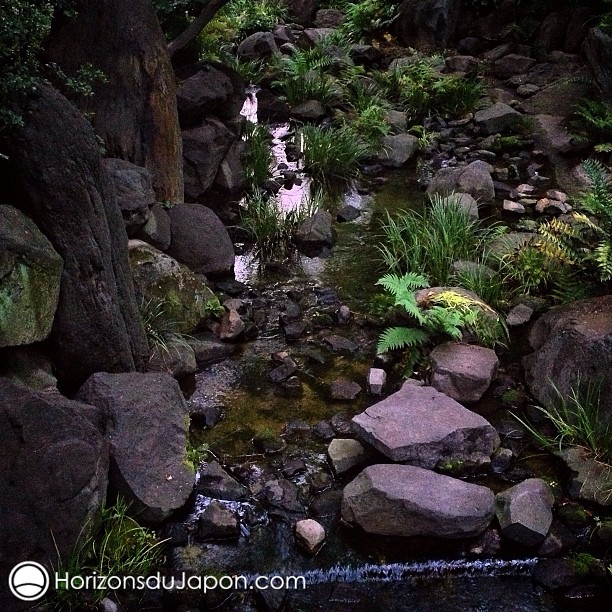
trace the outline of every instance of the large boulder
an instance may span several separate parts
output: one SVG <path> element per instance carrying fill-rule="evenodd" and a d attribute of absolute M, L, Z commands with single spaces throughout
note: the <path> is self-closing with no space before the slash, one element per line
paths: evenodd
<path fill-rule="evenodd" d="M 150 244 L 157 249 L 164 251 L 168 249 L 171 239 L 170 219 L 166 210 L 162 204 L 156 203 L 150 209 L 150 215 L 145 225 L 140 228 L 135 237 L 144 241 Z"/>
<path fill-rule="evenodd" d="M 0 347 L 28 344 L 43 340 L 49 335 L 58 302 L 63 263 L 62 259 L 32 221 L 12 206 L 0 205 Z"/>
<path fill-rule="evenodd" d="M 169 256 L 164 254 L 142 241 L 132 240 L 129 244 L 129 258 L 137 294 L 142 301 L 155 307 L 159 305 L 163 312 L 159 315 L 175 333 L 190 333 L 202 325 L 209 317 L 206 304 L 215 296 L 205 282 L 188 268 Z"/>
<path fill-rule="evenodd" d="M 256 32 L 243 40 L 240 44 L 237 51 L 239 57 L 248 60 L 255 60 L 268 57 L 278 52 L 278 48 L 271 32 Z"/>
<path fill-rule="evenodd" d="M 327 211 L 323 209 L 319 209 L 310 217 L 303 222 L 296 232 L 296 239 L 301 249 L 306 253 L 314 253 L 319 251 L 325 247 L 332 247 L 335 237 L 332 221 L 333 222 L 331 214 Z"/>
<path fill-rule="evenodd" d="M 181 83 L 177 91 L 177 104 L 181 126 L 186 127 L 195 125 L 204 120 L 207 115 L 223 113 L 224 107 L 234 92 L 233 83 L 227 75 L 210 65 L 204 65 L 198 72 Z"/>
<path fill-rule="evenodd" d="M 431 387 L 414 385 L 405 383 L 400 390 L 354 417 L 353 421 L 358 427 L 357 437 L 375 448 L 394 461 L 400 461 L 428 469 L 432 469 L 442 462 L 486 462 L 499 446 L 500 441 L 496 431 L 483 417 L 465 408 L 451 398 Z"/>
<path fill-rule="evenodd" d="M 201 198 L 212 185 L 222 162 L 236 139 L 236 135 L 219 120 L 212 118 L 208 118 L 200 126 L 182 131 L 183 145 L 185 193 L 185 201 L 195 201 Z"/>
<path fill-rule="evenodd" d="M 370 466 L 344 488 L 342 503 L 342 516 L 345 521 L 358 525 L 368 533 L 397 536 L 418 536 L 452 538 L 472 537 L 481 534 L 489 525 L 494 515 L 494 494 L 488 488 L 472 484 L 417 467 L 404 465 L 381 464 Z"/>
<path fill-rule="evenodd" d="M 317 5 L 318 4 L 316 0 L 283 0 L 283 2 L 287 7 L 289 11 L 289 17 L 298 24 L 304 26 L 311 25 L 316 11 Z"/>
<path fill-rule="evenodd" d="M 612 37 L 605 33 L 600 28 L 592 28 L 589 32 L 584 42 L 583 49 L 590 64 L 596 80 L 604 95 L 608 103 L 612 103 Z"/>
<path fill-rule="evenodd" d="M 461 3 L 456 0 L 404 0 L 398 8 L 398 16 L 394 25 L 395 33 L 403 45 L 419 48 L 443 48 L 448 47 L 454 37 Z"/>
<path fill-rule="evenodd" d="M 481 204 L 493 202 L 495 195 L 494 184 L 491 176 L 492 168 L 489 164 L 480 160 L 476 160 L 467 166 L 457 168 L 449 167 L 440 169 L 433 178 L 427 190 L 428 195 L 437 194 L 447 196 L 454 192 L 466 193 L 470 195 Z"/>
<path fill-rule="evenodd" d="M 548 532 L 552 523 L 552 508 L 554 501 L 554 497 L 548 485 L 543 479 L 531 478 L 520 483 L 496 495 L 496 513 L 503 535 L 517 543 L 528 546 L 532 546 L 542 543 Z"/>
<path fill-rule="evenodd" d="M 482 130 L 484 134 L 489 135 L 501 132 L 505 132 L 514 128 L 522 118 L 522 114 L 503 102 L 498 102 L 487 108 L 476 112 L 474 118 L 477 124 Z"/>
<path fill-rule="evenodd" d="M 185 460 L 189 421 L 187 406 L 177 382 L 170 375 L 162 373 L 126 373 L 120 374 L 98 373 L 91 376 L 80 389 L 77 396 L 81 400 L 96 406 L 105 412 L 109 420 L 109 436 L 111 441 L 109 486 L 112 493 L 121 495 L 131 504 L 130 509 L 142 520 L 152 524 L 159 523 L 185 504 L 193 488 L 194 475 Z"/>
<path fill-rule="evenodd" d="M 56 393 L 39 393 L 0 378 L 0 505 L 2 516 L 0 523 L 0 538 L 2 542 L 2 553 L 0 557 L 0 571 L 5 577 L 16 563 L 29 560 L 57 566 L 58 553 L 65 559 L 78 540 L 87 537 L 91 522 L 106 497 L 109 461 L 108 443 L 104 435 L 104 421 L 100 411 L 92 406 L 69 400 Z M 3 587 L 0 591 L 0 607 L 4 610 L 15 610 L 16 599 L 4 600 L 9 591 Z"/>
<path fill-rule="evenodd" d="M 148 356 L 148 348 L 135 297 L 127 255 L 127 238 L 122 217 L 109 176 L 103 166 L 98 145 L 92 127 L 68 100 L 47 85 L 39 85 L 24 102 L 23 111 L 26 125 L 13 131 L 8 141 L 9 162 L 6 168 L 5 182 L 13 186 L 19 199 L 19 207 L 30 216 L 64 261 L 59 301 L 51 335 L 57 374 L 63 382 L 76 386 L 92 373 L 98 371 L 127 371 L 145 367 Z"/>
<path fill-rule="evenodd" d="M 612 467 L 595 459 L 586 449 L 579 447 L 570 447 L 559 450 L 556 454 L 565 465 L 569 477 L 568 490 L 570 497 L 579 501 L 608 507 L 612 507 L 612 489 L 609 485 L 612 481 Z"/>
<path fill-rule="evenodd" d="M 435 347 L 430 356 L 432 364 L 431 386 L 459 402 L 478 402 L 489 387 L 497 372 L 499 361 L 494 350 L 478 346 L 453 342 L 446 342 Z"/>
<path fill-rule="evenodd" d="M 234 265 L 234 250 L 232 242 L 224 225 L 215 213 L 205 206 L 196 204 L 179 204 L 169 211 L 172 239 L 167 253 L 199 274 L 220 275 L 231 273 Z"/>
<path fill-rule="evenodd" d="M 549 408 L 559 404 L 558 392 L 565 396 L 580 385 L 601 384 L 601 402 L 599 418 L 607 422 L 612 422 L 612 336 L 612 294 L 580 301 L 551 309 L 534 324 L 528 340 L 535 352 L 523 359 L 526 383 L 534 397 L 545 406 Z"/>
<path fill-rule="evenodd" d="M 150 172 L 145 168 L 136 165 L 124 160 L 115 158 L 108 158 L 103 161 L 104 166 L 109 174 L 115 189 L 117 203 L 122 213 L 128 235 L 132 235 L 147 222 L 150 215 L 149 209 L 155 203 L 155 199 Z"/>

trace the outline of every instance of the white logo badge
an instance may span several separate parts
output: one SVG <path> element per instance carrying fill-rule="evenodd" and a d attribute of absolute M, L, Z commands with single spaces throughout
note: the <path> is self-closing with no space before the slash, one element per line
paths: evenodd
<path fill-rule="evenodd" d="M 14 596 L 23 601 L 34 601 L 39 599 L 45 595 L 49 587 L 50 582 L 48 573 L 44 566 L 38 563 L 30 561 L 26 561 L 18 564 L 11 570 L 8 581 L 10 590 Z"/>

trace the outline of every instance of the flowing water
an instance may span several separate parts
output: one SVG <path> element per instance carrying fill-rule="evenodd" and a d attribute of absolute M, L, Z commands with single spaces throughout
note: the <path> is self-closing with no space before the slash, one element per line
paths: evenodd
<path fill-rule="evenodd" d="M 269 515 L 256 501 L 224 502 L 242 518 L 242 534 L 236 544 L 206 544 L 197 549 L 198 571 L 244 572 L 252 577 L 263 574 L 304 575 L 309 586 L 306 592 L 292 591 L 287 594 L 287 610 L 370 611 L 374 605 L 383 610 L 440 611 L 549 611 L 580 609 L 580 605 L 561 604 L 531 582 L 529 576 L 537 559 L 528 557 L 511 559 L 476 559 L 469 552 L 469 542 L 439 542 L 367 536 L 334 520 L 330 521 L 325 545 L 315 558 L 297 552 L 290 525 Z M 225 464 L 248 466 L 255 480 L 278 469 L 287 458 L 303 458 L 306 473 L 291 479 L 306 492 L 311 476 L 321 472 L 330 473 L 323 444 L 310 439 L 275 458 L 260 456 L 251 444 L 252 437 L 265 431 L 280 435 L 288 421 L 304 421 L 311 424 L 343 411 L 349 418 L 377 400 L 362 393 L 352 404 L 335 404 L 329 401 L 328 384 L 337 377 L 363 382 L 375 352 L 376 331 L 352 327 L 344 334 L 356 340 L 359 348 L 352 356 L 325 353 L 325 364 L 307 359 L 309 350 L 319 350 L 325 333 L 318 330 L 289 349 L 301 366 L 302 396 L 291 398 L 276 394 L 273 385 L 266 379 L 272 352 L 288 348 L 278 324 L 278 311 L 271 307 L 257 340 L 246 344 L 237 355 L 198 374 L 193 404 L 223 405 L 224 417 L 212 430 L 195 432 L 194 440 L 205 443 Z M 380 272 L 375 245 L 385 213 L 422 205 L 423 197 L 408 171 L 392 172 L 386 185 L 373 195 L 360 195 L 354 187 L 347 190 L 342 199 L 362 211 L 356 222 L 337 224 L 338 239 L 330 255 L 324 259 L 297 255 L 288 268 L 291 276 L 262 271 L 250 252 L 236 258 L 236 276 L 271 304 L 282 301 L 289 289 L 316 296 L 324 287 L 336 288 L 342 301 L 357 311 L 367 305 Z M 299 185 L 279 192 L 278 201 L 286 211 L 302 204 L 311 186 L 307 178 Z M 287 162 L 283 144 L 291 128 L 287 124 L 272 127 L 275 160 L 299 171 L 296 163 Z M 481 410 L 493 423 L 508 416 L 489 396 Z M 187 523 L 193 524 L 211 499 L 199 495 Z M 547 462 L 536 466 L 533 462 L 525 466 L 543 470 L 548 481 L 556 479 L 555 471 Z M 322 495 L 338 498 L 343 483 L 330 481 Z M 256 119 L 256 99 L 253 95 L 244 113 Z M 495 490 L 509 486 L 489 477 L 485 482 Z M 237 609 L 235 600 L 222 604 L 219 609 Z"/>

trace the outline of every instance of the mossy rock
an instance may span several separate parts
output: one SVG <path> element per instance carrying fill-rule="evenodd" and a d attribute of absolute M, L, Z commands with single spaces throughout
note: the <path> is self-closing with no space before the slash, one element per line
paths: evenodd
<path fill-rule="evenodd" d="M 47 238 L 41 233 L 33 222 L 16 209 L 3 204 L 0 208 L 0 347 L 30 344 L 45 339 L 50 333 L 59 298 L 60 284 L 63 267 L 63 260 L 55 251 Z"/>
<path fill-rule="evenodd" d="M 165 318 L 172 323 L 174 333 L 190 333 L 198 329 L 209 318 L 210 304 L 216 302 L 216 297 L 207 285 L 204 278 L 195 274 L 188 268 L 150 245 L 138 240 L 130 240 L 129 245 L 129 260 L 133 274 L 136 292 L 142 300 L 162 304 Z"/>

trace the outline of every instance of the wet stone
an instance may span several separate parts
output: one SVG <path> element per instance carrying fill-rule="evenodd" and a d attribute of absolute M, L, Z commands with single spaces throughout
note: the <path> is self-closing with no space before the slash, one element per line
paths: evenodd
<path fill-rule="evenodd" d="M 305 520 L 298 521 L 295 526 L 295 534 L 298 545 L 310 554 L 315 554 L 319 549 L 323 543 L 326 535 L 323 526 L 313 519 L 303 519 Z"/>
<path fill-rule="evenodd" d="M 212 501 L 205 509 L 198 519 L 197 536 L 200 539 L 214 539 L 237 538 L 240 533 L 239 521 L 234 512 L 221 503 Z"/>
<path fill-rule="evenodd" d="M 284 478 L 280 478 L 267 481 L 264 485 L 261 495 L 262 499 L 269 507 L 271 513 L 278 514 L 286 518 L 295 515 L 305 515 L 305 509 L 299 500 L 299 491 L 296 485 Z"/>
<path fill-rule="evenodd" d="M 312 491 L 317 492 L 323 491 L 329 487 L 333 484 L 333 479 L 331 475 L 325 472 L 316 472 L 308 478 L 309 484 Z"/>
<path fill-rule="evenodd" d="M 199 471 L 199 477 L 195 492 L 216 499 L 220 499 L 232 501 L 245 500 L 248 496 L 248 490 L 231 476 L 215 461 L 211 461 L 203 464 Z"/>
<path fill-rule="evenodd" d="M 352 315 L 351 311 L 349 307 L 345 305 L 341 305 L 339 309 L 337 310 L 336 315 L 336 320 L 339 325 L 347 325 L 350 320 Z"/>
<path fill-rule="evenodd" d="M 354 468 L 364 465 L 368 461 L 369 453 L 359 441 L 349 438 L 345 439 L 341 438 L 336 438 L 331 441 L 327 450 L 328 457 L 334 471 L 338 475 L 342 474 Z"/>
<path fill-rule="evenodd" d="M 518 304 L 510 310 L 506 318 L 506 322 L 509 327 L 516 327 L 524 324 L 530 321 L 534 313 L 534 310 L 528 306 L 524 304 Z"/>
<path fill-rule="evenodd" d="M 355 352 L 358 348 L 357 344 L 356 344 L 347 338 L 340 336 L 336 335 L 332 335 L 325 338 L 324 341 L 329 348 L 335 352 Z"/>
<path fill-rule="evenodd" d="M 281 452 L 286 448 L 286 444 L 284 440 L 278 436 L 272 435 L 258 435 L 253 438 L 253 444 L 258 450 L 267 455 L 277 454 Z"/>
<path fill-rule="evenodd" d="M 469 552 L 475 555 L 487 557 L 494 557 L 498 555 L 501 549 L 501 537 L 497 529 L 489 529 L 483 533 L 470 548 Z"/>
<path fill-rule="evenodd" d="M 325 421 L 320 421 L 314 426 L 313 430 L 316 436 L 324 441 L 328 441 L 335 437 L 336 434 L 334 429 L 329 422 Z"/>
<path fill-rule="evenodd" d="M 316 289 L 317 303 L 323 306 L 331 306 L 335 305 L 339 303 L 339 299 L 337 291 L 333 289 L 329 288 L 324 288 L 322 289 Z"/>
<path fill-rule="evenodd" d="M 299 305 L 295 302 L 291 300 L 287 300 L 283 306 L 283 312 L 281 316 L 283 316 L 283 322 L 287 322 L 299 319 L 302 315 L 302 310 Z"/>
<path fill-rule="evenodd" d="M 200 406 L 191 404 L 189 407 L 191 422 L 198 427 L 203 427 L 212 428 L 222 419 L 225 407 L 220 405 L 206 405 Z"/>
<path fill-rule="evenodd" d="M 358 218 L 361 214 L 359 210 L 355 207 L 351 205 L 344 205 L 338 212 L 336 218 L 338 222 L 349 222 L 353 221 Z"/>
<path fill-rule="evenodd" d="M 372 395 L 381 395 L 383 390 L 386 383 L 387 375 L 384 369 L 378 368 L 370 368 L 368 372 L 367 379 L 367 386 L 368 392 Z"/>
<path fill-rule="evenodd" d="M 312 429 L 310 425 L 304 421 L 300 420 L 293 420 L 288 422 L 285 426 L 284 431 L 284 435 L 294 440 L 298 439 L 301 440 L 305 440 L 309 438 L 311 434 Z"/>
<path fill-rule="evenodd" d="M 556 557 L 577 544 L 578 540 L 574 534 L 562 523 L 558 521 L 554 521 L 544 541 L 537 550 L 537 555 L 544 557 Z"/>
<path fill-rule="evenodd" d="M 282 382 L 276 387 L 275 391 L 275 395 L 286 397 L 293 397 L 291 398 L 301 397 L 303 393 L 303 386 L 300 380 L 297 376 L 291 376 L 286 380 Z"/>
<path fill-rule="evenodd" d="M 283 327 L 285 338 L 288 342 L 300 340 L 299 339 L 303 336 L 307 329 L 307 323 L 303 321 L 296 321 L 288 324 Z"/>
<path fill-rule="evenodd" d="M 565 559 L 544 559 L 539 561 L 532 575 L 532 579 L 537 583 L 552 591 L 569 588 L 576 585 L 581 581 L 581 577 L 571 562 Z"/>
<path fill-rule="evenodd" d="M 284 464 L 282 468 L 282 473 L 286 478 L 290 478 L 306 471 L 306 466 L 305 462 L 301 459 L 291 459 Z"/>
<path fill-rule="evenodd" d="M 297 369 L 293 364 L 285 363 L 279 366 L 268 372 L 267 377 L 274 383 L 279 383 L 285 381 L 295 373 Z"/>
<path fill-rule="evenodd" d="M 355 382 L 341 379 L 333 381 L 330 386 L 330 394 L 332 399 L 338 401 L 353 401 L 362 390 L 361 386 Z"/>
<path fill-rule="evenodd" d="M 330 420 L 330 424 L 334 431 L 338 436 L 347 437 L 353 437 L 358 433 L 359 427 L 344 415 L 340 414 L 335 414 Z"/>

